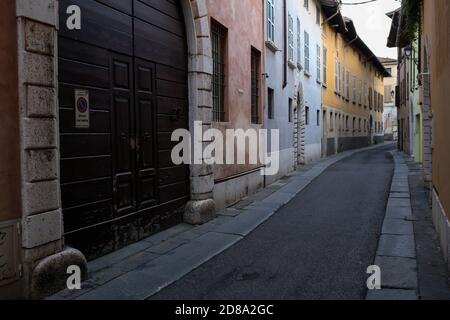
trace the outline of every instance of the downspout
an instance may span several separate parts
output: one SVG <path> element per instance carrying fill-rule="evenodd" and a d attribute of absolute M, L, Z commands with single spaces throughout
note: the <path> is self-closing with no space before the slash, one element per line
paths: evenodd
<path fill-rule="evenodd" d="M 287 84 L 287 50 L 288 52 L 287 43 L 287 0 L 283 0 L 283 20 L 284 18 L 283 24 L 283 28 L 284 36 L 283 34 L 284 49 L 283 74 L 283 89 L 286 88 Z"/>

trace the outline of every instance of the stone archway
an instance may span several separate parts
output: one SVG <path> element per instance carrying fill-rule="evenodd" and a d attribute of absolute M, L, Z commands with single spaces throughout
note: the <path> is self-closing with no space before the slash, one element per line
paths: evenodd
<path fill-rule="evenodd" d="M 17 25 L 19 110 L 21 163 L 21 200 L 22 204 L 21 247 L 23 271 L 22 284 L 24 297 L 40 298 L 51 293 L 65 285 L 67 265 L 82 264 L 82 270 L 86 269 L 86 261 L 82 253 L 64 246 L 59 173 L 59 119 L 57 110 L 58 98 L 57 82 L 58 76 L 57 50 L 58 28 L 58 0 L 43 0 L 37 4 L 35 0 L 16 0 L 16 17 Z M 205 129 L 211 126 L 212 116 L 212 58 L 208 14 L 205 0 L 181 0 L 188 42 L 188 70 L 190 131 L 193 129 L 194 121 L 202 121 Z M 186 207 L 185 222 L 196 224 L 207 222 L 215 216 L 215 204 L 213 200 L 214 181 L 212 167 L 205 165 L 191 166 L 191 200 Z"/>
<path fill-rule="evenodd" d="M 206 0 L 200 0 L 194 1 L 186 0 L 182 0 L 183 13 L 185 18 L 188 47 L 189 99 L 189 122 L 190 132 L 194 132 L 194 121 L 202 121 L 204 130 L 211 128 L 212 118 L 212 75 L 213 71 L 212 62 L 212 49 L 210 35 L 209 19 L 207 11 Z M 215 217 L 215 204 L 213 199 L 214 179 L 212 166 L 204 164 L 200 165 L 191 165 L 191 200 L 187 205 L 184 218 L 185 222 L 192 224 L 199 224 L 204 223 Z M 206 141 L 198 141 L 204 143 Z"/>

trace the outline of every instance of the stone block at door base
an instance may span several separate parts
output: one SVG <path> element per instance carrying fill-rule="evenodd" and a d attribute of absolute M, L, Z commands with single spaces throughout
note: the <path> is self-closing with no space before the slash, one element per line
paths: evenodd
<path fill-rule="evenodd" d="M 191 201 L 187 204 L 185 209 L 184 220 L 186 223 L 195 225 L 207 223 L 207 222 L 212 220 L 216 217 L 216 213 L 215 202 L 211 199 L 206 199 L 208 200 Z"/>
<path fill-rule="evenodd" d="M 72 248 L 67 248 L 61 252 L 48 257 L 39 262 L 32 272 L 31 281 L 30 297 L 33 299 L 40 299 L 49 296 L 66 288 L 67 286 L 67 281 L 68 277 L 67 270 L 69 266 L 79 266 L 81 273 L 81 280 L 83 281 L 87 279 L 88 274 L 86 257 L 79 251 Z"/>

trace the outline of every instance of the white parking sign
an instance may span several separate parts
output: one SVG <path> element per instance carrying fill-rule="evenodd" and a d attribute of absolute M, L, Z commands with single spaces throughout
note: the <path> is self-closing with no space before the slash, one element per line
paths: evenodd
<path fill-rule="evenodd" d="M 89 91 L 85 90 L 75 90 L 75 127 L 78 129 L 86 129 L 90 127 L 90 114 L 89 95 Z"/>

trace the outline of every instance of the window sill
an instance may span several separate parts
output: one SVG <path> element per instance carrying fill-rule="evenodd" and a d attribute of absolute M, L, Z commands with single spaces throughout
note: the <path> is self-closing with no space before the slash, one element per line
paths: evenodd
<path fill-rule="evenodd" d="M 324 88 L 328 88 L 327 84 L 326 83 L 322 83 L 322 87 Z"/>
<path fill-rule="evenodd" d="M 309 78 L 311 77 L 311 74 L 307 71 L 305 69 L 304 74 L 305 76 Z"/>
<path fill-rule="evenodd" d="M 302 71 L 303 69 L 302 65 L 299 63 L 297 63 L 297 67 L 299 71 Z"/>
<path fill-rule="evenodd" d="M 297 68 L 296 64 L 291 60 L 289 60 L 288 63 L 289 68 L 293 70 Z"/>
<path fill-rule="evenodd" d="M 317 79 L 316 78 L 316 82 L 320 85 L 322 84 L 321 80 Z"/>
<path fill-rule="evenodd" d="M 266 47 L 274 53 L 279 52 L 277 51 L 281 51 L 282 50 L 278 49 L 274 42 L 270 40 L 266 40 L 265 43 Z"/>

